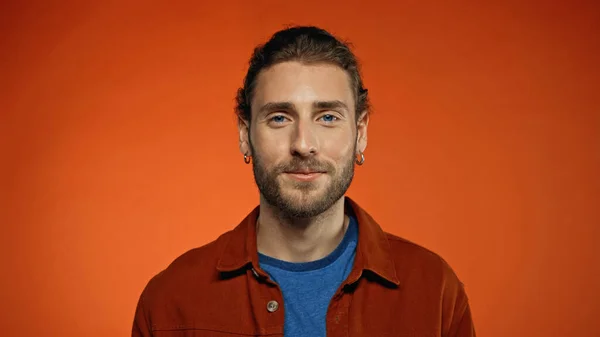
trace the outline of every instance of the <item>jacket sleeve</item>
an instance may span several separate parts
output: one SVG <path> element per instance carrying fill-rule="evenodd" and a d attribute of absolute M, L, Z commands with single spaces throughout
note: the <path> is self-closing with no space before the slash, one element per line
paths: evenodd
<path fill-rule="evenodd" d="M 152 335 L 151 329 L 147 315 L 144 306 L 144 294 L 143 292 L 139 299 L 135 312 L 133 323 L 132 332 L 131 337 L 151 337 Z"/>
<path fill-rule="evenodd" d="M 476 337 L 475 330 L 468 298 L 464 286 L 450 267 L 446 265 L 444 292 L 442 300 L 443 304 L 442 303 L 443 337 Z"/>
<path fill-rule="evenodd" d="M 447 337 L 476 337 L 473 321 L 469 304 L 466 299 L 463 304 L 457 305 L 457 311 L 452 315 L 452 319 Z"/>

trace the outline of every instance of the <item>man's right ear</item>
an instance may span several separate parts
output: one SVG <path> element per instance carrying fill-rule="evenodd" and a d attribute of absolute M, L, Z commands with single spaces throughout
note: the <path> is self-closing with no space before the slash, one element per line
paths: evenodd
<path fill-rule="evenodd" d="M 250 124 L 247 120 L 240 116 L 238 116 L 238 120 L 239 142 L 239 146 L 240 152 L 244 155 L 251 156 L 249 142 L 249 130 Z"/>

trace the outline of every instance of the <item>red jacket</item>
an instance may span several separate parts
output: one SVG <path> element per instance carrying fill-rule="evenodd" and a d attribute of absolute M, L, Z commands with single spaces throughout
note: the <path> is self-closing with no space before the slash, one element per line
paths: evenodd
<path fill-rule="evenodd" d="M 406 240 L 384 232 L 374 219 L 350 198 L 346 198 L 348 208 L 352 207 L 357 219 L 359 236 L 354 266 L 349 276 L 332 299 L 326 317 L 327 337 L 390 336 L 432 337 L 437 336 L 475 337 L 475 333 L 467 297 L 462 284 L 448 264 L 436 254 Z M 132 330 L 133 337 L 170 337 L 283 336 L 284 319 L 283 300 L 280 290 L 259 267 L 257 250 L 255 225 L 259 210 L 258 206 L 235 228 L 205 246 L 191 250 L 178 258 L 166 269 L 151 279 L 139 299 Z"/>

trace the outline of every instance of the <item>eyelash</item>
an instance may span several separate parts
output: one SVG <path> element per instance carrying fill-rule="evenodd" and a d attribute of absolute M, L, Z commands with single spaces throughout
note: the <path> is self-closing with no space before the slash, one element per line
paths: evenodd
<path fill-rule="evenodd" d="M 328 121 L 325 123 L 331 123 L 336 121 L 340 119 L 336 116 L 332 114 L 326 114 L 320 117 L 321 118 L 328 116 L 332 117 L 333 119 L 332 121 Z M 286 118 L 284 115 L 274 115 L 276 116 L 272 116 L 269 120 L 274 122 L 274 119 L 277 118 L 281 117 Z"/>

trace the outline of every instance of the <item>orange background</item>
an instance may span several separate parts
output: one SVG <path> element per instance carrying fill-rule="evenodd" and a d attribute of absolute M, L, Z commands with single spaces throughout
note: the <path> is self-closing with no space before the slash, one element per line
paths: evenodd
<path fill-rule="evenodd" d="M 210 241 L 239 222 L 258 201 L 251 170 L 238 151 L 233 98 L 245 72 L 251 49 L 285 24 L 316 24 L 352 41 L 363 64 L 364 77 L 374 104 L 365 165 L 359 168 L 350 192 L 387 230 L 432 249 L 449 261 L 467 287 L 479 336 L 600 336 L 600 264 L 595 246 L 600 238 L 600 115 L 600 12 L 598 2 L 540 1 L 507 2 L 407 1 L 400 2 L 256 1 L 173 1 L 157 3 L 16 1 L 1 3 L 1 141 L 2 159 L 0 324 L 1 336 L 129 336 L 136 301 L 146 282 L 182 252 Z"/>

